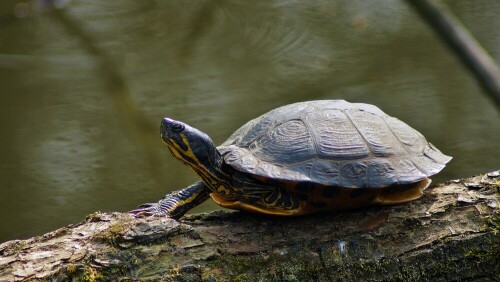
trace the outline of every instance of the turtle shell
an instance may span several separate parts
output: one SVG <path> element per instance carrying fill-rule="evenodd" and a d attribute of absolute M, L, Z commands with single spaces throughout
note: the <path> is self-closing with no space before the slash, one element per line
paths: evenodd
<path fill-rule="evenodd" d="M 396 118 L 388 116 L 376 106 L 359 103 L 352 103 L 342 100 L 321 100 L 291 104 L 273 110 L 247 123 L 239 129 L 224 143 L 218 149 L 227 164 L 239 171 L 262 178 L 288 182 L 309 182 L 323 185 L 353 188 L 374 188 L 400 184 L 415 183 L 441 171 L 451 159 L 427 141 L 422 134 Z"/>

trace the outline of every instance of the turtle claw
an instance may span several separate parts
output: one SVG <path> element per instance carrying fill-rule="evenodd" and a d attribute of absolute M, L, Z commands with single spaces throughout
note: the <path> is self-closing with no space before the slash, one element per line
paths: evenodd
<path fill-rule="evenodd" d="M 188 211 L 209 198 L 209 190 L 205 187 L 204 183 L 200 181 L 182 190 L 172 192 L 163 197 L 161 200 L 155 203 L 146 203 L 139 206 L 135 209 L 128 212 L 137 217 L 143 217 L 152 216 L 165 217 L 177 219 L 184 215 Z"/>
<path fill-rule="evenodd" d="M 138 210 L 148 209 L 153 208 L 159 204 L 155 203 L 144 203 L 146 204 L 142 204 L 137 207 L 138 208 L 129 212 L 132 212 Z"/>
<path fill-rule="evenodd" d="M 166 216 L 166 213 L 161 210 L 158 204 L 159 203 L 148 203 L 140 205 L 137 209 L 135 209 L 128 212 L 128 213 L 133 215 L 136 217 L 140 217 L 157 216 L 161 217 Z"/>
<path fill-rule="evenodd" d="M 136 218 L 143 218 L 151 216 L 152 215 L 148 212 L 143 211 L 133 210 L 134 211 L 129 211 L 129 214 Z"/>

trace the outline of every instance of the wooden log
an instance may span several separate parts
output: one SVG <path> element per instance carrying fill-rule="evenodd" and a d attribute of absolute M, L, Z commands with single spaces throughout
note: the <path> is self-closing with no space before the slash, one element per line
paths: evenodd
<path fill-rule="evenodd" d="M 9 241 L 0 245 L 0 281 L 22 281 L 43 280 L 66 281 L 73 279 L 88 281 L 131 280 L 198 281 L 411 281 L 421 280 L 446 281 L 452 280 L 483 281 L 494 280 L 500 278 L 499 200 L 500 170 L 472 178 L 452 181 L 429 188 L 419 200 L 403 205 L 367 208 L 355 211 L 286 218 L 222 211 L 187 216 L 178 221 L 166 218 L 135 218 L 125 213 L 93 213 L 82 222 L 31 239 Z"/>

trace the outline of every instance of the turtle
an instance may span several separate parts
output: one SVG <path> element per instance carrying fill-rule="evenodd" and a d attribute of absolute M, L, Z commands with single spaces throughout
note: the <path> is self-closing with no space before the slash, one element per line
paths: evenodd
<path fill-rule="evenodd" d="M 386 114 L 376 106 L 363 103 L 351 103 L 344 100 L 318 100 L 289 104 L 270 111 L 248 122 L 236 131 L 221 146 L 216 146 L 207 134 L 183 122 L 167 117 L 161 121 L 161 137 L 170 153 L 198 174 L 201 180 L 181 190 L 170 193 L 157 202 L 144 204 L 130 212 L 137 216 L 159 215 L 176 219 L 182 217 L 186 212 L 210 198 L 224 208 L 256 213 L 284 216 L 294 216 L 331 211 L 353 209 L 371 205 L 389 205 L 405 203 L 419 198 L 432 181 L 428 178 L 441 171 L 452 158 L 444 154 L 433 145 L 419 132 L 400 120 Z"/>

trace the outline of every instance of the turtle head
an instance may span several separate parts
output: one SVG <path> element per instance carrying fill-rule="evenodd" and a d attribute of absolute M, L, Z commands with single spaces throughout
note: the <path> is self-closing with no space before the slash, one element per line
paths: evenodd
<path fill-rule="evenodd" d="M 185 123 L 168 118 L 164 118 L 161 123 L 161 137 L 172 155 L 194 170 L 202 179 L 205 184 L 212 191 L 224 197 L 234 197 L 235 191 L 231 184 L 232 178 L 229 166 L 226 165 L 223 158 L 217 149 L 214 143 L 208 135 L 201 131 Z"/>
<path fill-rule="evenodd" d="M 215 145 L 209 136 L 203 132 L 185 123 L 168 118 L 164 118 L 161 123 L 160 133 L 162 139 L 173 156 L 179 159 L 199 173 L 198 169 L 205 170 L 212 170 L 216 168 L 213 166 L 221 166 L 222 158 L 218 152 Z"/>

